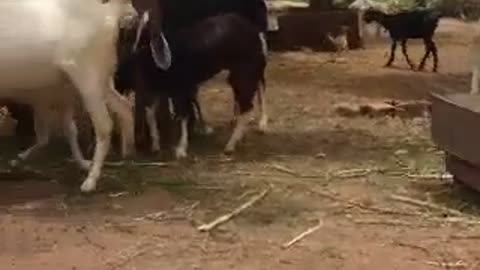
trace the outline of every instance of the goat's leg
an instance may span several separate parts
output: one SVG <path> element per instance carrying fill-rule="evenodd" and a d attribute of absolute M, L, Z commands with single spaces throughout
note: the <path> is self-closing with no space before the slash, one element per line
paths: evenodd
<path fill-rule="evenodd" d="M 90 115 L 93 124 L 96 137 L 96 144 L 93 159 L 93 164 L 86 179 L 81 186 L 81 190 L 84 192 L 89 192 L 96 189 L 97 182 L 101 174 L 102 168 L 110 147 L 110 141 L 113 124 L 112 120 L 109 115 L 106 104 L 102 98 L 102 88 L 99 86 L 92 91 L 88 91 L 91 93 L 86 93 L 82 95 L 86 109 Z"/>
<path fill-rule="evenodd" d="M 200 126 L 201 132 L 206 135 L 209 135 L 213 133 L 213 129 L 207 124 L 204 118 L 202 110 L 197 97 L 192 100 L 192 101 L 196 111 L 197 111 L 198 118 Z"/>
<path fill-rule="evenodd" d="M 438 50 L 435 43 L 434 44 L 433 40 L 430 40 L 430 49 L 433 55 L 433 59 L 434 61 L 432 70 L 433 72 L 437 72 L 438 66 Z"/>
<path fill-rule="evenodd" d="M 224 151 L 226 154 L 230 154 L 234 152 L 237 144 L 244 136 L 245 133 L 248 127 L 249 122 L 251 119 L 251 110 L 243 112 L 241 112 L 238 117 L 232 134 L 226 146 Z"/>
<path fill-rule="evenodd" d="M 181 159 L 187 157 L 188 145 L 189 136 L 188 131 L 188 119 L 191 115 L 190 113 L 192 108 L 191 99 L 187 96 L 178 96 L 172 99 L 176 117 L 180 123 L 180 137 L 177 144 L 175 148 L 175 155 L 176 159 Z M 182 94 L 189 95 L 188 91 L 184 91 Z"/>
<path fill-rule="evenodd" d="M 407 52 L 407 40 L 402 40 L 401 43 L 402 48 L 402 52 L 408 64 L 412 70 L 415 70 L 415 66 L 411 60 L 410 59 Z"/>
<path fill-rule="evenodd" d="M 239 113 L 240 109 L 239 111 L 239 106 L 236 100 L 234 100 L 233 116 L 231 122 L 230 120 L 231 124 L 231 125 L 235 125 L 236 124 Z"/>
<path fill-rule="evenodd" d="M 16 166 L 21 161 L 25 161 L 32 155 L 39 152 L 38 151 L 49 143 L 50 127 L 51 122 L 52 112 L 45 108 L 36 107 L 33 111 L 34 115 L 34 127 L 36 138 L 35 144 L 17 155 L 18 160 L 11 160 L 9 165 Z"/>
<path fill-rule="evenodd" d="M 474 63 L 474 65 L 472 67 L 471 88 L 470 94 L 478 94 L 479 90 L 479 82 L 480 68 L 478 64 L 476 63 Z"/>
<path fill-rule="evenodd" d="M 113 87 L 113 83 L 111 81 L 110 88 L 107 92 L 107 104 L 108 108 L 112 111 L 118 120 L 121 130 L 121 147 L 122 157 L 124 158 L 130 155 L 135 155 L 135 144 L 134 125 L 133 110 L 132 106 L 128 100 L 123 96 L 118 93 Z"/>
<path fill-rule="evenodd" d="M 177 145 L 175 149 L 175 157 L 178 159 L 186 158 L 187 157 L 188 139 L 188 118 L 186 117 L 181 117 L 180 120 L 180 137 Z"/>
<path fill-rule="evenodd" d="M 96 142 L 92 166 L 91 166 L 87 177 L 82 184 L 80 188 L 82 192 L 90 192 L 96 189 L 97 182 L 101 174 L 102 168 L 110 147 L 110 143 L 113 126 L 113 122 L 109 114 L 105 98 L 110 90 L 108 78 L 102 71 L 96 68 L 82 69 L 81 70 L 71 66 L 64 66 L 65 70 L 78 90 L 86 111 L 88 112 L 94 128 L 96 138 Z"/>
<path fill-rule="evenodd" d="M 257 91 L 257 99 L 260 111 L 260 118 L 258 124 L 259 131 L 264 132 L 266 132 L 268 128 L 268 116 L 266 100 L 266 87 L 264 78 L 262 78 L 259 89 Z"/>
<path fill-rule="evenodd" d="M 253 110 L 253 103 L 255 95 L 255 90 L 257 90 L 258 85 L 258 81 L 244 73 L 246 72 L 242 69 L 238 69 L 230 74 L 229 81 L 234 91 L 235 102 L 238 106 L 239 112 L 233 132 L 228 142 L 225 147 L 224 151 L 226 154 L 230 154 L 234 152 L 237 144 L 243 138 L 246 131 L 249 123 L 251 119 L 251 113 Z"/>
<path fill-rule="evenodd" d="M 152 152 L 156 152 L 160 151 L 160 138 L 158 130 L 156 115 L 156 114 L 158 107 L 158 102 L 154 101 L 151 106 L 146 107 L 146 119 L 149 129 L 151 140 L 151 150 Z"/>
<path fill-rule="evenodd" d="M 69 144 L 74 160 L 82 170 L 89 170 L 91 165 L 91 161 L 86 160 L 84 157 L 79 145 L 78 138 L 78 130 L 76 124 L 74 120 L 74 114 L 73 107 L 68 107 L 65 111 L 63 116 L 64 134 Z"/>
<path fill-rule="evenodd" d="M 389 59 L 385 65 L 385 67 L 389 67 L 391 66 L 393 62 L 395 57 L 395 53 L 397 45 L 397 41 L 396 40 L 392 40 L 391 50 Z"/>
<path fill-rule="evenodd" d="M 430 54 L 432 51 L 431 43 L 430 43 L 429 39 L 424 39 L 425 51 L 425 53 L 419 65 L 418 69 L 419 71 L 423 71 L 425 67 L 426 61 L 429 58 Z"/>

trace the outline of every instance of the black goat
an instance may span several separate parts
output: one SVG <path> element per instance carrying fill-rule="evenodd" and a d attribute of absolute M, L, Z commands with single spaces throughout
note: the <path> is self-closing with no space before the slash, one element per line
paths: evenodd
<path fill-rule="evenodd" d="M 438 60 L 438 50 L 433 40 L 433 36 L 438 24 L 441 14 L 439 11 L 428 9 L 417 9 L 415 10 L 392 15 L 388 15 L 376 10 L 369 9 L 364 14 L 364 21 L 368 23 L 376 21 L 388 30 L 392 41 L 390 58 L 389 59 L 385 66 L 391 66 L 394 60 L 397 42 L 401 42 L 402 50 L 408 64 L 410 65 L 411 69 L 415 69 L 415 66 L 407 54 L 407 39 L 423 39 L 425 46 L 425 54 L 420 63 L 418 70 L 423 70 L 427 59 L 432 52 L 434 61 L 433 68 L 433 72 L 437 72 Z"/>
<path fill-rule="evenodd" d="M 242 16 L 234 14 L 223 14 L 202 20 L 193 26 L 170 32 L 167 37 L 172 53 L 172 66 L 167 70 L 162 70 L 155 65 L 150 48 L 150 35 L 141 34 L 138 50 L 134 53 L 129 50 L 134 42 L 138 25 L 122 29 L 119 42 L 120 49 L 119 64 L 115 78 L 115 88 L 120 89 L 133 88 L 142 99 L 141 104 L 155 107 L 155 97 L 166 96 L 172 99 L 176 115 L 181 124 L 181 136 L 175 152 L 177 158 L 185 157 L 188 145 L 188 117 L 193 115 L 193 110 L 199 85 L 225 69 L 229 72 L 228 81 L 234 92 L 235 103 L 239 110 L 235 127 L 230 139 L 225 148 L 225 152 L 233 152 L 237 143 L 243 136 L 249 120 L 249 114 L 253 108 L 253 102 L 256 93 L 260 105 L 261 117 L 259 121 L 259 128 L 265 130 L 267 122 L 264 94 L 265 88 L 264 72 L 266 67 L 266 56 L 261 38 L 256 27 Z M 145 113 L 144 109 L 136 108 L 136 113 Z"/>
<path fill-rule="evenodd" d="M 157 55 L 162 55 L 162 45 L 159 41 L 163 38 L 159 35 L 164 31 L 167 36 L 181 29 L 191 27 L 201 20 L 206 18 L 223 14 L 232 13 L 242 16 L 247 19 L 255 26 L 261 37 L 264 50 L 266 50 L 266 45 L 265 34 L 268 28 L 268 22 L 267 5 L 266 0 L 132 0 L 132 4 L 139 14 L 149 13 L 150 17 L 149 31 L 150 35 L 150 40 L 156 40 L 151 45 L 156 65 L 165 70 L 170 63 L 162 61 Z"/>

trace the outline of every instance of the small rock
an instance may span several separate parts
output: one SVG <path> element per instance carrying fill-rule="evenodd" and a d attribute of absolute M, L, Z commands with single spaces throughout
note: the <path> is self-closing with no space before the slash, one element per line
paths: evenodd
<path fill-rule="evenodd" d="M 324 153 L 317 153 L 315 156 L 315 158 L 320 159 L 326 158 L 326 154 Z"/>
<path fill-rule="evenodd" d="M 398 156 L 399 155 L 404 155 L 408 154 L 408 150 L 404 149 L 400 149 L 396 151 L 395 152 L 394 154 Z"/>

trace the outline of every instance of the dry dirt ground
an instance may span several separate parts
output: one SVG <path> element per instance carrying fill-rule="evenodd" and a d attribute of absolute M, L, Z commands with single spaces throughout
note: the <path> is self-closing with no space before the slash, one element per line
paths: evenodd
<path fill-rule="evenodd" d="M 8 139 L 2 139 L 0 182 L 0 269 L 80 270 L 107 269 L 182 269 L 344 269 L 348 270 L 421 269 L 478 269 L 480 260 L 479 196 L 465 187 L 443 180 L 414 178 L 410 174 L 443 173 L 443 154 L 431 143 L 428 118 L 405 119 L 386 117 L 341 117 L 333 111 L 334 104 L 342 102 L 356 103 L 370 101 L 426 99 L 430 91 L 467 91 L 469 86 L 468 43 L 473 27 L 469 25 L 445 19 L 437 33 L 440 61 L 439 73 L 409 71 L 400 51 L 394 68 L 383 68 L 389 45 L 385 39 L 370 42 L 366 49 L 348 52 L 345 63 L 327 63 L 329 53 L 304 52 L 272 53 L 268 71 L 268 95 L 271 120 L 269 133 L 261 135 L 252 128 L 232 159 L 223 158 L 221 151 L 230 131 L 228 123 L 232 113 L 231 93 L 222 81 L 222 76 L 206 85 L 202 97 L 208 120 L 216 130 L 211 137 L 196 136 L 190 151 L 192 158 L 182 162 L 169 162 L 168 167 L 106 167 L 98 194 L 81 196 L 77 190 L 84 175 L 63 159 L 68 152 L 49 149 L 49 158 L 38 158 L 23 170 L 7 171 L 7 160 L 16 149 Z M 271 189 L 265 198 L 231 221 L 208 233 L 198 232 L 197 226 L 230 211 L 267 187 Z M 320 222 L 321 228 L 285 250 L 281 245 Z M 394 200 L 393 195 L 420 200 L 447 209 L 437 209 Z M 420 42 L 410 42 L 410 55 L 418 63 L 424 48 Z"/>

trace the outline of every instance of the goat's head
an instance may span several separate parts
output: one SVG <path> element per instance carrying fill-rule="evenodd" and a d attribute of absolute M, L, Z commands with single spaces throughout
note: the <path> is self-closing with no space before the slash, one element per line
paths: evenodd
<path fill-rule="evenodd" d="M 153 59 L 157 67 L 163 70 L 167 70 L 171 65 L 172 58 L 169 45 L 163 33 L 163 29 L 162 25 L 163 19 L 163 8 L 161 4 L 162 1 L 156 0 L 132 0 L 132 4 L 139 14 L 141 14 L 141 18 L 138 24 L 135 41 L 132 48 L 135 53 L 137 49 L 140 41 L 145 31 L 144 29 L 148 27 L 149 37 L 149 43 Z"/>
<path fill-rule="evenodd" d="M 366 10 L 363 16 L 363 19 L 366 23 L 370 23 L 374 21 L 378 22 L 381 21 L 382 18 L 384 14 L 380 11 L 372 9 L 367 9 L 369 10 Z"/>

